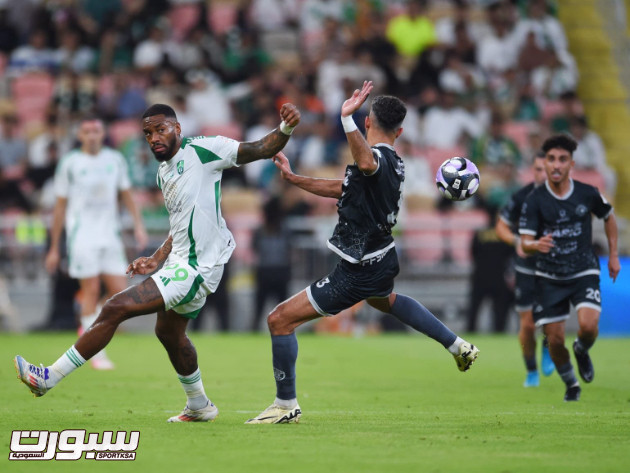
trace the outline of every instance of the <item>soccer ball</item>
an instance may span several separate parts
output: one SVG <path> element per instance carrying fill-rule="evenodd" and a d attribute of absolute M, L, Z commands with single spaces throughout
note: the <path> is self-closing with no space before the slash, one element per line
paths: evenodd
<path fill-rule="evenodd" d="M 436 175 L 436 185 L 443 196 L 451 200 L 458 201 L 464 200 L 472 196 L 478 190 L 480 181 L 480 175 L 476 165 L 466 158 L 460 157 L 453 157 L 443 162 L 438 169 Z"/>

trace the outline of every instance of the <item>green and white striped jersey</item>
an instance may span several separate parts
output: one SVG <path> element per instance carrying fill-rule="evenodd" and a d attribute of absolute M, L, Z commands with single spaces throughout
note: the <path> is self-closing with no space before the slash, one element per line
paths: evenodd
<path fill-rule="evenodd" d="M 54 182 L 55 196 L 67 199 L 66 217 L 65 221 L 67 236 L 70 243 L 78 241 L 95 248 L 109 247 L 114 239 L 120 238 L 120 224 L 118 200 L 119 192 L 130 188 L 130 183 L 127 166 L 124 158 L 118 151 L 105 147 L 96 155 L 87 154 L 78 149 L 71 152 L 64 156 L 57 166 Z"/>
<path fill-rule="evenodd" d="M 173 242 L 172 253 L 187 261 L 189 265 L 197 269 L 203 277 L 215 266 L 224 264 L 228 261 L 235 247 L 235 241 L 221 214 L 221 180 L 223 170 L 237 165 L 236 161 L 239 142 L 222 136 L 205 137 L 183 138 L 181 147 L 173 157 L 159 166 L 157 177 L 158 185 L 163 193 L 166 207 L 168 211 Z"/>

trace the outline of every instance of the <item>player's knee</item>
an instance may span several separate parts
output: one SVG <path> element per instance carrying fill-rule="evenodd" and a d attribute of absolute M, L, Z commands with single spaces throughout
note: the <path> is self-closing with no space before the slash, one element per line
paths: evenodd
<path fill-rule="evenodd" d="M 547 335 L 547 339 L 549 347 L 551 351 L 555 351 L 563 348 L 565 344 L 564 335 L 560 333 L 551 333 Z"/>
<path fill-rule="evenodd" d="M 284 310 L 282 304 L 280 304 L 271 311 L 267 317 L 267 323 L 271 334 L 279 333 L 285 326 L 284 318 L 283 316 Z"/>
<path fill-rule="evenodd" d="M 598 323 L 595 321 L 589 321 L 585 322 L 580 323 L 580 332 L 582 336 L 590 337 L 595 338 L 598 334 Z"/>
<path fill-rule="evenodd" d="M 119 323 L 123 321 L 126 313 L 126 305 L 122 296 L 116 294 L 110 298 L 106 301 L 103 307 L 100 315 L 99 320 L 110 323 Z"/>
<path fill-rule="evenodd" d="M 531 316 L 527 317 L 521 317 L 520 322 L 520 324 L 521 330 L 527 333 L 533 333 L 535 330 L 535 324 Z"/>
<path fill-rule="evenodd" d="M 168 344 L 170 339 L 170 331 L 164 326 L 158 323 L 155 327 L 155 334 L 159 341 L 164 345 Z"/>

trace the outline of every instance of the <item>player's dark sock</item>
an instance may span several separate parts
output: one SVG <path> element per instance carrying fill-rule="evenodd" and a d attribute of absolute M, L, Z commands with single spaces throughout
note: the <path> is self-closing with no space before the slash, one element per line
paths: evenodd
<path fill-rule="evenodd" d="M 590 341 L 586 341 L 578 337 L 575 344 L 574 345 L 574 350 L 578 352 L 579 353 L 586 353 L 593 346 L 594 342 L 594 340 Z"/>
<path fill-rule="evenodd" d="M 578 382 L 574 372 L 573 366 L 569 361 L 563 365 L 558 367 L 557 368 L 558 373 L 562 379 L 565 383 L 567 387 L 571 387 L 577 384 Z"/>
<path fill-rule="evenodd" d="M 271 335 L 274 375 L 276 381 L 277 391 L 276 395 L 278 399 L 288 400 L 296 398 L 295 375 L 295 368 L 298 352 L 298 345 L 295 333 L 288 335 Z"/>
<path fill-rule="evenodd" d="M 428 310 L 421 304 L 415 300 L 405 295 L 397 294 L 394 304 L 391 307 L 391 313 L 401 321 L 406 324 L 432 338 L 440 343 L 446 348 L 450 347 L 458 337 Z"/>
<path fill-rule="evenodd" d="M 527 371 L 531 372 L 532 371 L 537 371 L 537 364 L 535 356 L 534 356 L 530 358 L 524 356 L 524 359 Z"/>

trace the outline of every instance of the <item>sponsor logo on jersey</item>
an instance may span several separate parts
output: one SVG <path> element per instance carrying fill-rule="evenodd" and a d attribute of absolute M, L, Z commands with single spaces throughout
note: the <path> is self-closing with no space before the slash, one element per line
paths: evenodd
<path fill-rule="evenodd" d="M 181 160 L 177 163 L 177 173 L 181 175 L 184 171 L 184 162 L 185 161 Z"/>
<path fill-rule="evenodd" d="M 588 213 L 588 209 L 585 205 L 581 204 L 577 206 L 576 211 L 575 211 L 577 215 L 581 217 L 586 215 Z"/>

